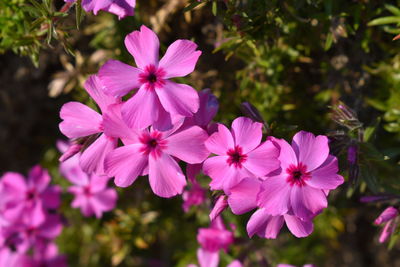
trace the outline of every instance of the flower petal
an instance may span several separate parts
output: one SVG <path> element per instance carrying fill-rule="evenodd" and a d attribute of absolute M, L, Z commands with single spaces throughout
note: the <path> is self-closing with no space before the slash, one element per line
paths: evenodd
<path fill-rule="evenodd" d="M 125 141 L 129 143 L 137 142 L 138 138 L 139 132 L 129 127 L 122 118 L 121 109 L 121 104 L 115 104 L 109 106 L 107 110 L 103 116 L 103 122 L 104 134 L 110 137 L 119 138 L 125 143 Z"/>
<path fill-rule="evenodd" d="M 344 182 L 343 177 L 337 174 L 338 170 L 338 165 L 337 158 L 331 155 L 329 155 L 326 161 L 318 168 L 311 172 L 311 179 L 307 180 L 306 179 L 306 183 L 311 186 L 318 189 L 327 189 L 331 190 L 336 188 Z"/>
<path fill-rule="evenodd" d="M 122 114 L 122 117 L 129 127 L 136 129 L 143 129 L 151 125 L 158 117 L 159 108 L 157 96 L 154 91 L 146 89 L 145 86 L 142 86 L 135 95 L 131 97 L 128 101 L 124 103 L 121 110 Z"/>
<path fill-rule="evenodd" d="M 97 75 L 91 75 L 84 85 L 85 90 L 86 90 L 93 100 L 97 103 L 101 110 L 103 114 L 104 114 L 106 110 L 109 105 L 119 103 L 120 99 L 107 95 L 103 92 L 103 87 Z"/>
<path fill-rule="evenodd" d="M 159 63 L 159 67 L 163 68 L 166 73 L 165 78 L 178 77 L 182 77 L 187 75 L 193 71 L 200 55 L 201 55 L 201 51 L 196 50 L 197 46 L 194 42 L 187 40 L 177 40 L 169 46 L 165 54 Z"/>
<path fill-rule="evenodd" d="M 305 237 L 311 234 L 313 230 L 313 224 L 311 220 L 310 221 L 306 220 L 304 221 L 299 218 L 298 217 L 287 214 L 285 214 L 284 217 L 286 224 L 288 228 L 292 234 L 299 238 L 304 237 Z"/>
<path fill-rule="evenodd" d="M 69 138 L 75 138 L 87 136 L 97 133 L 101 132 L 101 128 L 102 116 L 87 106 L 82 104 L 78 102 L 68 102 L 61 107 L 60 116 L 63 120 L 59 125 L 60 130 L 63 134 Z"/>
<path fill-rule="evenodd" d="M 232 126 L 232 134 L 234 138 L 236 146 L 240 146 L 245 154 L 257 147 L 260 143 L 262 138 L 262 123 L 254 122 L 250 119 L 245 117 L 239 117 L 233 121 Z"/>
<path fill-rule="evenodd" d="M 263 238 L 275 239 L 279 233 L 281 228 L 283 225 L 283 216 L 273 216 L 269 215 L 265 209 L 259 209 L 253 214 L 249 220 L 246 228 L 249 236 L 251 237 L 255 234 Z"/>
<path fill-rule="evenodd" d="M 116 177 L 114 181 L 117 186 L 122 187 L 126 187 L 132 184 L 143 171 L 146 167 L 148 163 L 148 157 L 144 155 L 140 152 L 141 144 L 133 144 L 120 147 L 114 150 L 107 155 L 105 161 L 105 165 L 106 173 L 110 176 Z"/>
<path fill-rule="evenodd" d="M 105 190 L 94 195 L 91 199 L 91 204 L 97 218 L 101 217 L 103 212 L 110 211 L 115 207 L 117 198 L 117 193 L 114 189 L 110 188 L 106 190 Z"/>
<path fill-rule="evenodd" d="M 243 164 L 244 167 L 252 173 L 253 173 L 257 176 L 261 177 L 266 175 L 271 172 L 277 170 L 280 166 L 280 161 L 278 160 L 279 152 L 278 148 L 270 141 L 266 141 L 252 151 L 247 154 L 247 160 Z"/>
<path fill-rule="evenodd" d="M 328 137 L 320 135 L 316 137 L 311 133 L 303 131 L 300 131 L 293 137 L 292 146 L 300 162 L 307 166 L 307 171 L 309 172 L 317 168 L 323 164 L 327 158 L 329 154 Z"/>
<path fill-rule="evenodd" d="M 168 155 L 163 153 L 158 157 L 149 157 L 149 177 L 150 185 L 154 193 L 158 196 L 168 198 L 182 193 L 183 189 L 186 184 L 185 176 L 183 175 L 182 171 L 176 161 Z"/>
<path fill-rule="evenodd" d="M 146 27 L 147 26 L 142 25 L 139 31 L 135 31 L 126 36 L 125 41 L 125 45 L 130 54 L 134 57 L 137 66 L 141 69 L 145 69 L 146 66 L 151 65 L 158 66 L 159 45 L 159 41 L 157 35 L 153 31 Z"/>
<path fill-rule="evenodd" d="M 98 74 L 102 84 L 104 87 L 104 92 L 109 95 L 116 97 L 121 97 L 127 94 L 132 90 L 140 87 L 141 83 L 139 81 L 139 74 L 143 71 L 139 69 L 126 64 L 121 62 L 117 60 L 109 60 L 101 67 Z"/>
<path fill-rule="evenodd" d="M 199 105 L 199 97 L 197 91 L 190 86 L 185 84 L 180 84 L 167 80 L 162 88 L 156 87 L 155 89 L 161 103 L 165 110 L 173 115 L 181 115 L 186 117 L 190 117 L 198 111 Z"/>
<path fill-rule="evenodd" d="M 290 194 L 291 188 L 289 184 L 285 180 L 284 176 L 275 176 L 269 177 L 263 181 L 262 185 L 261 190 L 257 197 L 259 206 L 265 208 L 266 212 L 274 216 L 279 215 L 285 214 L 289 210 L 290 198 Z"/>
<path fill-rule="evenodd" d="M 297 166 L 298 162 L 297 157 L 291 145 L 288 144 L 284 139 L 280 139 L 272 137 L 268 137 L 268 140 L 272 141 L 272 142 L 275 146 L 279 148 L 280 152 L 279 157 L 279 161 L 281 162 L 281 166 L 282 170 L 286 170 L 289 166 L 293 164 L 293 165 Z"/>
<path fill-rule="evenodd" d="M 231 133 L 226 126 L 222 124 L 218 124 L 218 132 L 213 133 L 206 141 L 205 144 L 208 150 L 212 153 L 219 155 L 227 155 L 227 151 L 232 148 L 234 148 L 234 142 L 233 137 Z"/>
<path fill-rule="evenodd" d="M 49 174 L 46 170 L 42 168 L 38 165 L 37 165 L 33 167 L 29 171 L 27 183 L 29 188 L 34 188 L 39 192 L 40 192 L 44 191 L 49 184 L 51 179 L 50 175 Z"/>
<path fill-rule="evenodd" d="M 80 165 L 83 171 L 90 173 L 94 172 L 98 175 L 105 175 L 104 166 L 104 160 L 107 154 L 113 150 L 117 145 L 117 138 L 108 137 L 104 134 L 103 134 L 81 154 L 80 161 Z"/>
<path fill-rule="evenodd" d="M 291 204 L 293 211 L 294 215 L 302 219 L 307 220 L 313 217 L 327 207 L 327 201 L 325 193 L 320 189 L 316 189 L 308 186 L 304 186 L 300 187 L 295 185 L 292 188 L 290 199 L 291 197 Z"/>
<path fill-rule="evenodd" d="M 245 178 L 240 182 L 231 188 L 230 189 L 230 193 L 228 196 L 228 202 L 231 209 L 233 213 L 239 215 L 247 212 L 257 207 L 257 195 L 261 187 L 261 182 L 256 178 Z"/>
<path fill-rule="evenodd" d="M 197 256 L 200 267 L 218 267 L 219 261 L 219 252 L 211 252 L 201 248 L 200 247 L 197 251 Z"/>
<path fill-rule="evenodd" d="M 194 126 L 190 128 L 171 135 L 165 139 L 167 142 L 167 148 L 164 152 L 191 164 L 200 163 L 206 159 L 209 154 L 209 152 L 203 143 L 208 139 L 208 134 L 201 128 L 197 126 Z"/>

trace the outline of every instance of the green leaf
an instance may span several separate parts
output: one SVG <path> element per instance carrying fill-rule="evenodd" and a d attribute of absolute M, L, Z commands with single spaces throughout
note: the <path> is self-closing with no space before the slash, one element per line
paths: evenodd
<path fill-rule="evenodd" d="M 212 3 L 212 12 L 214 16 L 217 16 L 217 3 L 218 2 L 214 1 Z"/>
<path fill-rule="evenodd" d="M 368 26 L 373 26 L 389 24 L 400 23 L 400 16 L 387 16 L 389 17 L 384 17 L 378 18 L 373 20 L 368 23 Z"/>
<path fill-rule="evenodd" d="M 324 48 L 325 51 L 329 50 L 331 48 L 333 41 L 333 35 L 330 31 L 327 36 Z"/>
<path fill-rule="evenodd" d="M 373 125 L 366 128 L 364 132 L 364 140 L 365 142 L 369 142 L 374 135 L 378 126 L 379 126 L 380 122 L 381 121 L 379 116 Z"/>
<path fill-rule="evenodd" d="M 77 0 L 76 5 L 76 26 L 79 31 L 79 27 L 83 19 L 84 14 L 81 3 L 82 3 L 82 0 Z"/>
<path fill-rule="evenodd" d="M 400 16 L 400 9 L 394 6 L 389 4 L 385 4 L 385 8 L 393 14 L 397 16 Z"/>

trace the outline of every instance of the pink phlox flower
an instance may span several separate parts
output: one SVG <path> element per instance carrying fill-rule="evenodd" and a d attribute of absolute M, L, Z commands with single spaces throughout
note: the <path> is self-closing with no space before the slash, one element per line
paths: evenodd
<path fill-rule="evenodd" d="M 191 206 L 196 206 L 200 205 L 205 202 L 206 198 L 206 189 L 201 186 L 197 180 L 196 177 L 197 174 L 201 172 L 202 164 L 188 164 L 186 170 L 186 172 L 188 179 L 192 184 L 191 188 L 189 190 L 185 190 L 182 195 L 183 201 L 184 201 L 182 207 L 185 212 L 188 212 Z"/>
<path fill-rule="evenodd" d="M 30 256 L 26 255 L 20 261 L 21 267 L 42 267 L 46 266 L 51 267 L 67 267 L 67 260 L 65 256 L 58 253 L 58 249 L 55 243 L 49 242 L 43 242 L 35 247 L 35 251 L 34 255 Z"/>
<path fill-rule="evenodd" d="M 230 193 L 228 196 L 228 203 L 233 213 L 237 215 L 243 214 L 252 210 L 258 208 L 252 215 L 247 224 L 247 231 L 249 236 L 251 237 L 256 234 L 262 238 L 275 239 L 278 235 L 284 223 L 285 222 L 289 230 L 297 237 L 304 237 L 309 235 L 313 230 L 313 224 L 311 220 L 304 220 L 294 215 L 292 211 L 289 210 L 286 214 L 274 216 L 270 215 L 268 211 L 264 208 L 260 208 L 257 204 L 257 197 L 262 191 L 262 180 L 252 177 L 245 178 L 235 186 L 231 188 Z"/>
<path fill-rule="evenodd" d="M 375 221 L 374 223 L 378 225 L 381 224 L 385 224 L 385 225 L 381 233 L 379 238 L 379 242 L 382 243 L 386 241 L 393 233 L 395 230 L 397 226 L 397 222 L 396 218 L 398 217 L 399 213 L 398 209 L 391 206 L 390 206 L 383 211 Z"/>
<path fill-rule="evenodd" d="M 92 75 L 85 83 L 84 87 L 87 92 L 100 108 L 102 114 L 98 113 L 89 107 L 78 102 L 69 102 L 63 105 L 60 112 L 60 116 L 63 120 L 59 125 L 60 131 L 69 138 L 74 139 L 84 138 L 86 141 L 84 145 L 85 149 L 80 156 L 80 164 L 83 170 L 88 173 L 94 172 L 99 175 L 104 175 L 104 161 L 105 155 L 117 146 L 117 138 L 103 133 L 105 130 L 103 124 L 103 117 L 107 112 L 109 105 L 116 105 L 120 103 L 120 99 L 108 96 L 103 93 L 101 84 L 96 75 Z M 76 153 L 79 146 L 74 147 L 70 149 Z M 61 158 L 64 159 L 68 157 L 66 156 Z"/>
<path fill-rule="evenodd" d="M 197 239 L 201 247 L 197 252 L 197 256 L 200 267 L 217 267 L 219 262 L 219 252 L 221 249 L 226 252 L 228 248 L 234 241 L 234 236 L 232 232 L 226 229 L 223 222 L 221 217 L 217 217 L 211 224 L 209 228 L 200 228 L 198 232 Z"/>
<path fill-rule="evenodd" d="M 116 190 L 112 188 L 108 188 L 107 185 L 109 178 L 105 176 L 99 176 L 93 173 L 89 174 L 85 173 L 81 168 L 79 164 L 79 155 L 75 155 L 60 164 L 60 173 L 69 180 L 73 185 L 68 188 L 68 192 L 73 194 L 75 196 L 71 206 L 74 208 L 79 208 L 84 216 L 90 216 L 94 215 L 98 218 L 102 217 L 103 212 L 111 211 L 116 205 L 117 198 L 118 196 Z"/>
<path fill-rule="evenodd" d="M 186 76 L 193 71 L 201 52 L 196 50 L 197 46 L 194 42 L 187 40 L 177 40 L 169 46 L 163 58 L 159 62 L 159 41 L 157 35 L 151 30 L 143 25 L 139 31 L 135 31 L 126 36 L 125 41 L 125 45 L 129 52 L 134 58 L 137 67 L 133 67 L 116 60 L 110 60 L 103 65 L 99 72 L 99 76 L 105 88 L 105 93 L 118 97 L 126 95 L 133 89 L 139 88 L 135 95 L 130 98 L 122 107 L 122 116 L 129 126 L 136 129 L 142 129 L 152 125 L 155 129 L 162 130 L 166 130 L 172 128 L 173 124 L 171 116 L 176 116 L 191 117 L 199 108 L 199 97 L 195 89 L 185 84 L 180 84 L 170 81 L 169 78 Z"/>
<path fill-rule="evenodd" d="M 279 159 L 281 163 L 281 168 L 280 173 L 275 173 L 266 178 L 262 184 L 262 189 L 257 198 L 258 206 L 264 208 L 264 211 L 273 216 L 288 214 L 290 210 L 297 217 L 307 221 L 327 207 L 327 195 L 329 191 L 335 189 L 344 182 L 343 177 L 338 174 L 338 165 L 337 158 L 329 154 L 328 138 L 325 136 L 319 136 L 315 137 L 312 133 L 301 131 L 294 136 L 291 146 L 284 140 L 274 138 L 270 138 L 280 149 L 280 154 Z"/>
<path fill-rule="evenodd" d="M 1 181 L 3 189 L 2 194 L 3 204 L 3 219 L 13 224 L 21 221 L 24 223 L 31 223 L 38 225 L 44 222 L 47 210 L 53 210 L 58 208 L 60 204 L 60 198 L 61 188 L 58 186 L 49 186 L 51 178 L 46 170 L 43 169 L 39 166 L 34 166 L 30 171 L 26 180 L 21 174 L 11 172 L 5 173 L 2 178 Z"/>
<path fill-rule="evenodd" d="M 208 134 L 198 126 L 194 126 L 182 131 L 177 131 L 180 127 L 182 123 L 174 125 L 174 128 L 168 131 L 159 131 L 153 128 L 136 131 L 134 130 L 128 131 L 122 128 L 111 120 L 106 120 L 105 123 L 108 127 L 120 132 L 124 137 L 120 138 L 125 145 L 118 148 L 109 153 L 105 161 L 106 172 L 110 176 L 115 177 L 115 185 L 122 187 L 126 187 L 130 185 L 140 176 L 148 174 L 151 188 L 156 195 L 163 197 L 170 197 L 181 194 L 186 183 L 185 177 L 175 158 L 190 164 L 202 163 L 209 153 L 204 144 L 205 140 L 208 138 Z"/>
<path fill-rule="evenodd" d="M 223 189 L 227 195 L 230 188 L 239 182 L 245 177 L 262 177 L 279 168 L 280 164 L 278 160 L 279 150 L 271 141 L 266 141 L 261 143 L 262 139 L 262 124 L 257 122 L 253 122 L 250 118 L 240 117 L 233 121 L 231 132 L 222 124 L 218 124 L 218 132 L 214 133 L 206 140 L 206 146 L 210 152 L 217 155 L 206 160 L 203 165 L 203 169 L 204 173 L 210 176 L 212 180 L 210 186 L 212 190 L 218 190 Z"/>
<path fill-rule="evenodd" d="M 136 0 L 83 0 L 82 5 L 83 9 L 87 12 L 93 12 L 95 16 L 101 10 L 117 15 L 119 19 L 121 19 L 127 16 L 134 16 L 134 9 L 136 4 Z M 74 2 L 77 0 L 63 0 L 66 2 Z"/>

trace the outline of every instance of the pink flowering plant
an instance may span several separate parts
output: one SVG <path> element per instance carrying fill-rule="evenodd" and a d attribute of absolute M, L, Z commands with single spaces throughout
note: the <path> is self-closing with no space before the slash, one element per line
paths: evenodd
<path fill-rule="evenodd" d="M 7 165 L 0 174 L 0 267 L 131 266 L 243 267 L 248 266 L 395 266 L 395 260 L 386 247 L 398 253 L 400 191 L 398 180 L 400 152 L 398 148 L 399 118 L 397 92 L 389 88 L 399 88 L 397 68 L 369 58 L 369 51 L 374 51 L 376 59 L 386 55 L 377 48 L 389 47 L 384 38 L 366 27 L 384 24 L 379 18 L 369 22 L 365 19 L 384 11 L 377 3 L 362 4 L 328 1 L 299 1 L 295 4 L 290 1 L 197 1 L 83 0 L 15 0 L 0 6 L 0 21 L 12 23 L 22 16 L 24 27 L 10 27 L 30 32 L 17 37 L 18 42 L 10 42 L 8 24 L 1 27 L 0 53 L 7 42 L 16 46 L 12 49 L 30 55 L 34 62 L 60 61 L 55 72 L 49 67 L 31 73 L 33 78 L 45 71 L 50 100 L 47 106 L 57 106 L 49 112 L 44 103 L 42 113 L 24 114 L 24 108 L 14 109 L 13 105 L 19 101 L 18 95 L 0 94 L 1 106 L 13 115 L 0 117 L 22 116 L 12 136 L 18 140 L 20 132 L 28 132 L 16 152 L 24 160 L 25 146 L 35 142 L 35 156 L 26 161 L 2 159 Z M 70 55 L 39 59 L 39 50 L 45 47 L 57 49 L 56 39 Z M 388 21 L 397 21 L 400 9 L 387 3 L 384 8 L 393 14 Z M 6 75 L 18 79 L 31 72 L 22 67 Z M 45 100 L 33 96 L 28 105 L 38 105 Z M 24 8 L 12 18 L 3 16 L 15 12 L 13 5 Z M 372 92 L 366 86 L 381 85 L 383 92 Z M 4 142 L 5 151 L 13 141 L 13 137 Z M 374 36 L 383 43 L 377 43 L 364 36 Z M 392 64 L 397 67 L 399 57 L 393 55 Z M 371 85 L 373 75 L 382 77 Z M 70 23 L 76 23 L 77 30 L 72 32 Z M 399 30 L 386 27 L 391 33 Z M 32 162 L 41 162 L 31 168 Z"/>

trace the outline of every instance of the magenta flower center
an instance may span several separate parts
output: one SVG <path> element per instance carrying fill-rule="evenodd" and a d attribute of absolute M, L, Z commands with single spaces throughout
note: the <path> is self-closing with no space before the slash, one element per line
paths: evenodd
<path fill-rule="evenodd" d="M 35 189 L 31 189 L 27 191 L 26 194 L 26 198 L 29 202 L 29 200 L 34 200 L 36 197 L 36 191 Z"/>
<path fill-rule="evenodd" d="M 247 155 L 245 154 L 243 154 L 242 149 L 240 146 L 235 146 L 235 148 L 234 149 L 230 149 L 227 151 L 227 155 L 230 157 L 226 160 L 230 167 L 233 163 L 234 167 L 241 168 L 243 163 L 246 161 L 247 157 Z"/>
<path fill-rule="evenodd" d="M 288 175 L 286 180 L 291 186 L 295 185 L 301 187 L 305 185 L 305 181 L 309 180 L 311 177 L 311 173 L 307 171 L 307 166 L 304 164 L 300 162 L 297 166 L 293 164 L 292 164 L 285 170 Z"/>
<path fill-rule="evenodd" d="M 149 65 L 147 66 L 146 66 L 144 71 L 140 74 L 139 75 L 139 82 L 145 85 L 145 88 L 149 90 L 153 90 L 156 88 L 161 88 L 164 86 L 165 82 L 164 77 L 166 73 L 162 68 L 159 68 L 153 65 Z"/>
<path fill-rule="evenodd" d="M 141 152 L 146 155 L 150 155 L 156 158 L 160 156 L 162 152 L 167 146 L 167 141 L 162 139 L 162 133 L 157 131 L 154 131 L 150 133 L 144 133 L 139 139 L 139 141 L 143 144 L 141 148 L 140 147 L 140 152 Z"/>
<path fill-rule="evenodd" d="M 91 196 L 92 195 L 91 190 L 89 186 L 85 186 L 83 189 L 83 191 L 84 195 L 89 196 Z"/>

